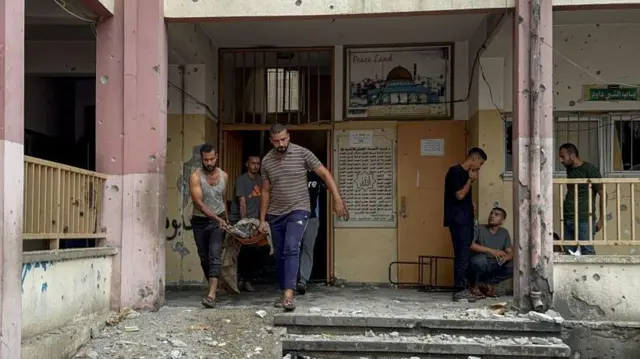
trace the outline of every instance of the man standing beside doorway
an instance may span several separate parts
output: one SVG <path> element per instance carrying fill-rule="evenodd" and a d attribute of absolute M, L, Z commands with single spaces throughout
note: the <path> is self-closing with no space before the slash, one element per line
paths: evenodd
<path fill-rule="evenodd" d="M 307 183 L 307 171 L 312 171 L 322 178 L 333 196 L 336 214 L 348 221 L 349 215 L 332 176 L 313 153 L 307 149 L 290 142 L 290 136 L 285 126 L 277 124 L 270 127 L 270 141 L 274 148 L 267 153 L 262 162 L 262 170 L 263 182 L 260 212 L 260 228 L 264 233 L 268 232 L 270 225 L 272 238 L 276 254 L 276 262 L 279 285 L 284 295 L 278 302 L 287 311 L 295 310 L 294 297 L 294 290 L 296 289 L 300 257 L 300 244 L 310 213 L 310 204 Z"/>
<path fill-rule="evenodd" d="M 236 179 L 235 184 L 235 197 L 232 205 L 231 214 L 231 224 L 234 224 L 243 219 L 247 218 L 258 219 L 260 206 L 262 179 L 259 173 L 261 160 L 259 156 L 249 156 L 245 164 L 247 171 Z M 261 257 L 260 247 L 252 245 L 242 246 L 238 259 L 238 272 L 241 282 L 241 287 L 248 292 L 254 291 L 251 281 L 259 267 L 260 261 L 257 259 Z"/>
<path fill-rule="evenodd" d="M 471 245 L 473 240 L 474 226 L 474 205 L 472 199 L 472 185 L 478 177 L 478 171 L 487 159 L 486 153 L 478 147 L 470 148 L 464 163 L 450 167 L 445 178 L 444 205 L 444 226 L 449 228 L 452 238 L 454 253 L 454 278 L 455 292 L 452 299 L 456 301 L 463 300 L 474 300 L 477 298 L 467 288 L 466 274 L 471 253 Z"/>
<path fill-rule="evenodd" d="M 217 166 L 217 153 L 212 145 L 204 144 L 200 149 L 202 168 L 196 169 L 191 175 L 189 181 L 189 192 L 194 205 L 191 221 L 195 241 L 202 268 L 209 284 L 208 294 L 202 301 L 202 305 L 208 308 L 215 307 L 216 294 L 221 268 L 221 257 L 225 231 L 228 227 L 225 201 L 224 196 L 228 179 L 228 175 Z"/>
<path fill-rule="evenodd" d="M 575 226 L 577 220 L 578 226 L 577 240 L 582 241 L 589 241 L 589 231 L 592 231 L 592 236 L 602 228 L 605 213 L 603 197 L 603 189 L 601 184 L 591 184 L 592 196 L 591 208 L 595 209 L 596 193 L 599 197 L 599 212 L 600 216 L 596 222 L 591 221 L 591 227 L 589 222 L 589 184 L 578 184 L 577 202 L 578 212 L 576 216 L 576 212 L 575 194 L 576 185 L 567 185 L 567 190 L 563 204 L 564 226 L 564 240 L 572 241 L 576 239 Z M 597 167 L 581 159 L 577 147 L 571 143 L 565 143 L 559 147 L 559 160 L 566 169 L 566 174 L 568 179 L 579 179 L 602 178 L 601 174 Z M 582 255 L 595 255 L 596 253 L 593 246 L 579 246 Z M 564 246 L 565 253 L 569 254 L 577 251 L 577 246 Z"/>
<path fill-rule="evenodd" d="M 302 239 L 300 258 L 300 264 L 297 287 L 298 294 L 305 295 L 307 288 L 307 284 L 311 276 L 313 265 L 315 243 L 318 233 L 320 225 L 320 220 L 319 197 L 321 191 L 326 189 L 326 186 L 322 180 L 322 178 L 312 171 L 308 171 L 307 175 L 309 198 L 310 196 L 310 208 L 311 210 L 307 226 Z"/>

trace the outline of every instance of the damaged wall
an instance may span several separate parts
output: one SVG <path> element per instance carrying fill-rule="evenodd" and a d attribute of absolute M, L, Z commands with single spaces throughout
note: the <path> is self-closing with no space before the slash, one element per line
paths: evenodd
<path fill-rule="evenodd" d="M 563 23 L 554 26 L 554 110 L 575 112 L 598 111 L 625 111 L 640 110 L 640 101 L 596 102 L 583 100 L 583 85 L 622 83 L 633 84 L 640 83 L 640 75 L 635 69 L 640 52 L 635 35 L 640 29 L 640 24 L 616 23 L 565 24 L 571 18 L 569 13 L 563 16 Z M 480 221 L 485 222 L 490 209 L 497 204 L 505 208 L 509 214 L 513 214 L 511 173 L 504 170 L 507 158 L 505 144 L 506 140 L 505 123 L 512 110 L 512 65 L 511 26 L 504 26 L 482 59 L 483 67 L 489 86 L 480 80 L 479 112 L 472 121 L 477 121 L 478 133 L 477 144 L 487 152 L 489 159 L 482 169 L 478 183 L 478 205 Z M 621 239 L 629 241 L 631 230 L 631 196 L 628 185 L 620 185 L 620 201 L 618 205 L 615 185 L 607 188 L 607 238 L 612 239 L 617 237 L 617 221 L 615 208 L 619 205 L 621 216 Z M 597 247 L 598 254 L 637 254 L 637 248 L 622 246 Z M 559 216 L 559 191 L 557 185 L 554 189 L 554 227 L 557 233 L 560 227 Z M 636 187 L 635 201 L 636 213 L 636 228 L 640 223 L 640 188 Z M 513 231 L 513 215 L 506 219 L 505 227 Z M 504 133 L 505 141 L 496 141 L 496 133 Z M 568 134 L 568 139 L 575 138 L 575 134 Z M 602 230 L 595 238 L 601 240 Z M 566 142 L 566 136 L 558 141 Z"/>
<path fill-rule="evenodd" d="M 555 308 L 565 319 L 573 319 L 599 321 L 640 321 L 640 308 L 637 304 L 637 300 L 640 296 L 640 257 L 636 256 L 556 256 L 554 262 L 554 283 L 555 291 L 554 302 Z"/>

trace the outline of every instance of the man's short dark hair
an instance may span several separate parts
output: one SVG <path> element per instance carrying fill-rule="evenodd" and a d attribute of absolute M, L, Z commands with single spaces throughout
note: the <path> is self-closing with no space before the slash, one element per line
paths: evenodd
<path fill-rule="evenodd" d="M 561 150 L 563 149 L 566 150 L 569 154 L 573 154 L 577 157 L 579 157 L 579 151 L 577 147 L 574 144 L 570 143 L 564 143 L 558 148 Z"/>
<path fill-rule="evenodd" d="M 288 130 L 287 129 L 286 126 L 281 124 L 275 124 L 269 129 L 270 135 L 273 135 L 281 133 Z"/>
<path fill-rule="evenodd" d="M 468 152 L 467 157 L 477 156 L 481 158 L 485 161 L 487 161 L 487 155 L 485 151 L 478 147 L 472 147 Z"/>
<path fill-rule="evenodd" d="M 504 208 L 499 207 L 495 207 L 491 210 L 493 211 L 497 211 L 499 212 L 503 215 L 503 219 L 505 219 L 507 218 L 507 214 L 506 210 L 502 209 Z"/>
<path fill-rule="evenodd" d="M 204 153 L 208 153 L 213 152 L 215 151 L 215 147 L 213 145 L 209 144 L 203 144 L 200 148 L 200 153 L 201 157 Z"/>
<path fill-rule="evenodd" d="M 251 160 L 250 159 L 255 157 L 256 158 L 260 159 L 262 157 L 256 154 L 251 154 L 247 157 L 247 161 Z"/>

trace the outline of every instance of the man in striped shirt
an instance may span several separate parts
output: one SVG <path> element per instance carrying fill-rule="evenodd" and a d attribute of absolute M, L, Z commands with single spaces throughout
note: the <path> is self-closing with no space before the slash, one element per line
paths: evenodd
<path fill-rule="evenodd" d="M 322 164 L 314 154 L 306 148 L 290 143 L 290 136 L 285 126 L 277 124 L 270 128 L 270 140 L 274 148 L 262 160 L 262 176 L 263 180 L 260 210 L 260 228 L 264 233 L 270 228 L 276 255 L 276 263 L 278 279 L 280 288 L 283 292 L 283 296 L 276 304 L 288 311 L 295 310 L 294 295 L 298 276 L 301 240 L 310 214 L 310 199 L 307 186 L 307 171 L 312 171 L 320 176 L 333 196 L 336 215 L 348 221 L 349 215 L 332 175 Z"/>

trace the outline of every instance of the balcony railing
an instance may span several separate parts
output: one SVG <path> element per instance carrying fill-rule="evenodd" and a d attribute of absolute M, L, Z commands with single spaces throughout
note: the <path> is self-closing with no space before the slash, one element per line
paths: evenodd
<path fill-rule="evenodd" d="M 631 246 L 640 245 L 637 230 L 639 218 L 637 216 L 639 204 L 636 199 L 640 197 L 636 191 L 640 191 L 640 178 L 602 178 L 600 179 L 554 179 L 554 213 L 555 211 L 554 227 L 560 239 L 554 241 L 554 245 L 574 245 L 578 242 L 582 245 L 607 246 L 615 246 L 622 245 Z M 579 233 L 579 224 L 586 223 L 591 230 L 586 230 L 588 238 L 577 242 L 577 238 L 564 238 L 564 228 L 566 222 L 570 226 L 573 233 Z M 565 205 L 564 201 L 567 195 L 573 196 L 573 211 L 568 211 L 574 215 L 565 219 Z M 601 213 L 605 214 L 601 227 L 596 233 L 595 228 Z M 597 196 L 598 187 L 602 189 L 602 199 Z M 584 195 L 582 199 L 578 199 L 580 194 Z M 599 208 L 602 200 L 603 209 Z"/>
<path fill-rule="evenodd" d="M 107 177 L 102 174 L 32 157 L 25 156 L 24 165 L 24 205 L 23 228 L 25 240 L 49 240 L 49 249 L 58 249 L 60 245 L 60 240 L 71 239 L 97 239 L 106 237 L 106 233 L 101 224 L 103 212 L 102 205 L 104 183 Z"/>

